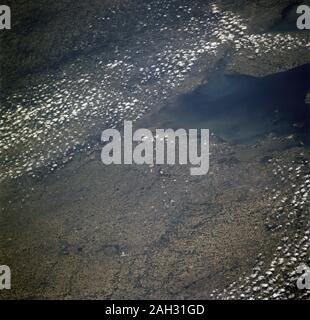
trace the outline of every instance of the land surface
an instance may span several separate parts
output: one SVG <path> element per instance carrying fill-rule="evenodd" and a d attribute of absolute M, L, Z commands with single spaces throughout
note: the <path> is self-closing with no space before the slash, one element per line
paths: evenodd
<path fill-rule="evenodd" d="M 149 119 L 177 97 L 211 81 L 218 73 L 263 76 L 309 63 L 309 33 L 294 30 L 277 32 L 269 30 L 283 19 L 282 13 L 295 1 L 220 1 L 213 3 L 198 1 L 194 6 L 181 1 L 142 2 L 135 1 L 110 4 L 101 1 L 83 9 L 69 1 L 56 3 L 51 9 L 43 4 L 26 5 L 24 1 L 17 1 L 19 15 L 14 32 L 1 38 L 2 84 L 1 125 L 0 262 L 12 268 L 12 291 L 0 291 L 0 298 L 83 299 L 143 299 L 242 298 L 247 299 L 276 298 L 308 298 L 308 292 L 296 288 L 297 266 L 309 263 L 309 207 L 308 194 L 310 190 L 309 148 L 295 135 L 279 136 L 269 133 L 249 145 L 230 144 L 214 133 L 211 138 L 210 172 L 206 176 L 191 177 L 188 166 L 104 166 L 100 159 L 100 133 L 106 126 L 121 127 L 123 119 L 134 119 L 137 127 L 152 126 Z M 115 11 L 106 26 L 103 17 L 109 17 L 110 10 Z M 143 14 L 149 11 L 152 19 L 142 20 Z M 38 20 L 33 24 L 33 12 L 37 12 Z M 130 23 L 140 30 L 134 32 L 129 27 Z M 29 28 L 26 33 L 24 25 L 29 19 Z M 92 26 L 85 31 L 85 22 Z"/>

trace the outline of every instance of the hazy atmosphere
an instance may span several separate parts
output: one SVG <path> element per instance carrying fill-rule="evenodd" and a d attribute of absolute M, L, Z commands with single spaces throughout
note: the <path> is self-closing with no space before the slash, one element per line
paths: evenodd
<path fill-rule="evenodd" d="M 309 2 L 286 0 L 130 0 L 50 1 L 17 0 L 4 3 L 11 8 L 11 30 L 0 30 L 0 265 L 9 266 L 11 274 L 9 290 L 0 290 L 0 299 L 280 299 L 309 299 L 310 289 L 297 285 L 302 273 L 310 267 L 310 35 L 309 30 L 297 28 L 298 6 L 302 3 L 310 6 Z M 102 158 L 102 132 L 107 129 L 123 130 L 124 121 L 132 121 L 134 130 L 144 128 L 155 134 L 156 129 L 209 129 L 209 168 L 206 174 L 190 175 L 191 163 L 104 164 Z"/>

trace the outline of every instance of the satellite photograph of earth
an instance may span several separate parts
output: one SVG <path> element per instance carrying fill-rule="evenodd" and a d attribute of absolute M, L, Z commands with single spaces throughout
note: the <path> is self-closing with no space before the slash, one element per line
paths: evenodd
<path fill-rule="evenodd" d="M 310 5 L 307 1 L 281 0 L 60 0 L 50 1 L 16 0 L 5 3 L 11 8 L 11 30 L 0 30 L 0 265 L 9 265 L 11 272 L 11 290 L 0 290 L 0 299 L 202 299 L 215 300 L 310 299 L 310 288 L 297 286 L 302 271 L 310 267 L 310 31 L 297 27 L 298 5 Z M 190 174 L 190 164 L 144 164 L 104 165 L 101 158 L 103 130 L 110 128 L 122 131 L 124 121 L 132 121 L 135 129 L 210 129 L 210 161 L 208 174 L 196 176 Z"/>

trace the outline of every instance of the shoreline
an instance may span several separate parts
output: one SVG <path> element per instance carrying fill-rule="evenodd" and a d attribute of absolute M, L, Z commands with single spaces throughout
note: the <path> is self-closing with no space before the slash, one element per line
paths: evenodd
<path fill-rule="evenodd" d="M 295 290 L 296 267 L 309 259 L 309 247 L 303 239 L 309 236 L 309 202 L 304 194 L 310 191 L 309 174 L 310 149 L 292 136 L 265 135 L 256 143 L 250 145 L 230 144 L 215 136 L 211 138 L 211 169 L 206 177 L 190 177 L 188 166 L 117 166 L 105 167 L 100 160 L 100 132 L 107 126 L 119 126 L 126 117 L 136 119 L 135 127 L 145 125 L 152 128 L 152 117 L 179 96 L 207 83 L 218 73 L 262 76 L 309 63 L 310 58 L 304 45 L 310 36 L 294 32 L 283 45 L 283 37 L 263 30 L 253 30 L 256 19 L 249 23 L 245 20 L 246 12 L 222 11 L 219 18 L 209 21 L 212 34 L 206 38 L 195 22 L 179 32 L 180 40 L 171 43 L 169 36 L 178 30 L 180 26 L 149 42 L 147 32 L 136 43 L 127 48 L 119 48 L 108 57 L 102 51 L 63 66 L 55 72 L 42 72 L 40 77 L 35 74 L 27 87 L 11 96 L 8 104 L 17 109 L 11 114 L 5 110 L 7 128 L 3 137 L 10 143 L 8 153 L 4 149 L 0 193 L 0 258 L 13 268 L 12 291 L 0 293 L 4 299 L 88 299 L 235 299 L 285 299 L 308 298 L 309 294 Z M 278 6 L 269 16 L 261 17 L 257 21 L 273 24 L 281 11 Z M 229 19 L 231 27 L 226 39 L 220 39 L 226 31 L 225 22 Z M 35 128 L 37 121 L 42 121 L 42 128 Z M 15 111 L 19 118 L 12 120 Z M 264 52 L 264 43 L 269 49 Z M 62 114 L 68 115 L 60 121 Z"/>

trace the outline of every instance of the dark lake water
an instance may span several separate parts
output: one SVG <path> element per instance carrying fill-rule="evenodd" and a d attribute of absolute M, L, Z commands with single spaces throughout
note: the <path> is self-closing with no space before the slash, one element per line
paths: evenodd
<path fill-rule="evenodd" d="M 153 121 L 164 128 L 207 128 L 225 140 L 234 143 L 255 143 L 258 139 L 267 134 L 272 133 L 283 135 L 295 134 L 306 143 L 310 144 L 310 105 L 305 103 L 305 98 L 309 89 L 310 79 L 310 64 L 288 71 L 260 78 L 245 75 L 231 76 L 221 74 L 205 85 L 199 87 L 190 93 L 180 96 L 174 104 L 167 106 L 154 116 Z"/>

